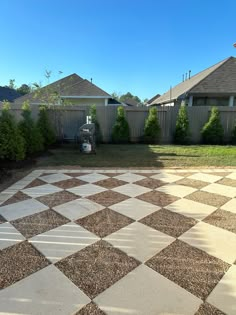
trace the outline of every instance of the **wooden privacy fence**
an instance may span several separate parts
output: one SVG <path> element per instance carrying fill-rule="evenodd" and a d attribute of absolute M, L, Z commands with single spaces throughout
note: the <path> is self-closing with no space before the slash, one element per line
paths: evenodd
<path fill-rule="evenodd" d="M 54 111 L 53 109 L 49 109 L 49 116 L 52 124 L 59 138 L 69 139 L 73 139 L 80 126 L 86 122 L 86 116 L 89 115 L 89 106 L 67 106 Z M 172 143 L 175 129 L 176 120 L 178 113 L 179 107 L 161 107 L 157 108 L 158 112 L 158 116 L 161 128 L 161 143 L 165 144 Z M 193 107 L 187 107 L 190 126 L 191 138 L 191 143 L 199 143 L 201 140 L 201 136 L 200 132 L 203 126 L 209 118 L 211 107 L 205 106 L 195 106 Z M 125 107 L 126 118 L 129 124 L 131 137 L 131 142 L 139 142 L 143 134 L 145 121 L 148 115 L 148 108 L 139 108 Z M 97 106 L 97 118 L 100 125 L 103 141 L 104 142 L 110 142 L 111 140 L 112 128 L 115 122 L 117 114 L 117 106 L 108 105 L 110 106 Z M 232 107 L 218 107 L 220 112 L 221 122 L 223 126 L 225 134 L 225 141 L 229 141 L 236 118 L 236 108 Z M 11 109 L 18 121 L 21 117 L 21 109 L 16 107 Z M 36 120 L 38 113 L 38 106 L 32 106 L 32 115 Z"/>

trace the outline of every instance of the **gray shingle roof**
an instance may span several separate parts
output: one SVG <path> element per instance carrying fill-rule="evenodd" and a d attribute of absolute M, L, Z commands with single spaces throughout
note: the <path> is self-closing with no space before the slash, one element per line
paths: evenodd
<path fill-rule="evenodd" d="M 15 100 L 17 98 L 21 96 L 21 94 L 20 94 L 16 91 L 15 90 L 8 87 L 0 87 L 0 101 L 4 101 L 5 100 L 11 102 Z"/>
<path fill-rule="evenodd" d="M 166 103 L 173 101 L 181 97 L 186 93 L 192 94 L 196 94 L 203 93 L 201 94 L 212 93 L 236 93 L 236 58 L 230 57 L 202 71 L 183 82 L 177 85 L 159 97 L 155 98 L 150 105 Z"/>
<path fill-rule="evenodd" d="M 74 73 L 74 74 L 68 76 L 41 88 L 40 91 L 34 92 L 31 93 L 18 98 L 15 101 L 15 103 L 21 103 L 27 100 L 33 103 L 41 103 L 47 99 L 47 94 L 52 94 L 64 96 L 99 96 L 101 97 L 110 96 L 109 94 L 102 90 L 98 87 L 87 80 L 84 79 Z"/>

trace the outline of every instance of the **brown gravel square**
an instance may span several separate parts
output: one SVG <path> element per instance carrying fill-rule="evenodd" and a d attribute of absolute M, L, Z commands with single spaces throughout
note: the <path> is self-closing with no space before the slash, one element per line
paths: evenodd
<path fill-rule="evenodd" d="M 134 173 L 137 175 L 148 177 L 150 177 L 157 174 L 158 173 Z"/>
<path fill-rule="evenodd" d="M 13 246 L 7 248 L 0 251 L 0 290 L 10 285 L 49 265 L 51 263 L 47 259 L 30 244 L 26 240 Z"/>
<path fill-rule="evenodd" d="M 178 240 L 176 240 L 148 261 L 147 260 L 146 265 L 158 272 L 162 275 L 190 292 L 201 299 L 205 300 L 210 293 L 218 283 L 223 276 L 225 272 L 229 269 L 230 265 L 215 257 L 208 255 L 207 253 Z"/>
<path fill-rule="evenodd" d="M 203 304 L 201 304 L 200 308 L 198 310 L 195 314 L 196 315 L 227 315 L 210 304 L 206 302 Z"/>
<path fill-rule="evenodd" d="M 230 200 L 230 198 L 216 194 L 202 191 L 197 191 L 185 197 L 187 199 L 188 199 L 205 204 L 217 207 L 219 207 L 221 206 Z"/>
<path fill-rule="evenodd" d="M 5 218 L 3 218 L 0 214 L 0 224 L 4 223 L 8 220 L 5 220 Z"/>
<path fill-rule="evenodd" d="M 144 201 L 149 202 L 155 205 L 162 207 L 164 207 L 178 200 L 180 198 L 171 195 L 156 191 L 152 191 L 147 193 L 145 193 L 135 198 L 137 198 Z"/>
<path fill-rule="evenodd" d="M 196 172 L 179 172 L 181 173 L 176 173 L 176 175 L 184 177 L 186 177 L 196 174 Z"/>
<path fill-rule="evenodd" d="M 125 173 L 114 173 L 110 172 L 112 173 L 100 173 L 98 174 L 104 175 L 109 177 L 113 177 L 118 176 L 123 174 Z"/>
<path fill-rule="evenodd" d="M 211 175 L 220 176 L 224 177 L 229 175 L 231 172 L 203 172 L 208 174 Z"/>
<path fill-rule="evenodd" d="M 162 186 L 166 184 L 162 181 L 156 179 L 150 178 L 146 178 L 135 182 L 135 184 L 146 187 L 151 189 L 155 189 Z"/>
<path fill-rule="evenodd" d="M 121 186 L 127 184 L 127 182 L 113 178 L 108 178 L 108 179 L 97 181 L 99 182 L 94 183 L 94 184 L 101 186 L 105 188 L 110 189 Z"/>
<path fill-rule="evenodd" d="M 187 217 L 184 216 L 165 209 L 161 209 L 161 210 L 155 212 L 140 220 L 139 222 L 140 222 L 146 225 L 176 238 L 178 237 L 195 225 L 197 222 L 195 219 Z"/>
<path fill-rule="evenodd" d="M 67 189 L 79 186 L 86 184 L 88 184 L 84 181 L 80 180 L 76 178 L 71 178 L 73 179 L 64 180 L 53 184 L 56 186 L 63 189 Z"/>
<path fill-rule="evenodd" d="M 182 179 L 176 182 L 175 184 L 187 186 L 192 187 L 198 189 L 200 189 L 210 184 L 207 183 L 199 180 L 194 180 L 189 178 L 185 178 L 183 179 Z"/>
<path fill-rule="evenodd" d="M 107 315 L 100 309 L 99 309 L 97 305 L 93 302 L 92 302 L 88 304 L 84 307 L 78 312 L 74 315 Z"/>
<path fill-rule="evenodd" d="M 90 174 L 89 173 L 75 172 L 71 173 L 64 173 L 64 174 L 72 177 L 76 177 L 86 175 Z"/>
<path fill-rule="evenodd" d="M 12 221 L 11 222 L 11 223 L 21 234 L 27 238 L 30 238 L 34 236 L 50 230 L 67 223 L 71 221 L 56 212 L 52 210 L 47 210 L 39 213 L 35 214 L 22 218 Z"/>
<path fill-rule="evenodd" d="M 117 192 L 112 191 L 108 190 L 110 191 L 106 191 L 92 195 L 87 198 L 99 204 L 105 206 L 103 207 L 108 207 L 116 203 L 118 203 L 129 198 L 129 197 L 124 195 Z"/>
<path fill-rule="evenodd" d="M 87 247 L 76 253 L 54 264 L 76 285 L 87 295 L 92 299 L 112 285 L 138 266 L 140 262 L 124 253 L 118 249 L 113 247 L 108 243 L 104 241 L 100 241 Z"/>
<path fill-rule="evenodd" d="M 110 209 L 107 208 L 86 217 L 77 220 L 76 223 L 77 223 L 93 233 L 97 235 L 102 238 L 128 225 L 133 222 L 135 221 L 131 219 Z"/>
<path fill-rule="evenodd" d="M 25 189 L 28 188 L 37 187 L 38 186 L 45 185 L 45 182 L 40 179 L 36 179 L 34 180 L 29 184 L 25 187 Z"/>
<path fill-rule="evenodd" d="M 231 232 L 236 233 L 236 214 L 232 213 L 232 212 L 219 209 L 218 209 L 203 220 L 205 222 L 223 229 L 225 229 Z"/>
<path fill-rule="evenodd" d="M 29 196 L 25 194 L 20 191 L 17 192 L 17 193 L 12 196 L 12 197 L 7 200 L 2 204 L 0 206 L 10 205 L 11 204 L 26 200 L 31 199 L 31 197 L 29 197 Z"/>
<path fill-rule="evenodd" d="M 36 198 L 37 200 L 46 205 L 50 208 L 63 204 L 68 202 L 80 198 L 72 193 L 65 191 L 61 191 L 56 193 L 55 193 L 44 196 L 43 196 Z"/>
<path fill-rule="evenodd" d="M 236 180 L 235 180 L 228 178 L 224 178 L 220 180 L 216 183 L 229 186 L 234 187 L 236 187 Z"/>

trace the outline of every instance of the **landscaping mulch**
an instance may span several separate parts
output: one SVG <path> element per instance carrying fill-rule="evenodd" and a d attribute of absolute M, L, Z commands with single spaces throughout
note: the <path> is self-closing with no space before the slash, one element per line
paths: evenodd
<path fill-rule="evenodd" d="M 218 209 L 207 217 L 203 221 L 210 224 L 227 230 L 231 232 L 236 233 L 236 214 L 229 211 L 221 210 L 223 209 Z"/>
<path fill-rule="evenodd" d="M 105 188 L 110 189 L 121 186 L 127 184 L 127 182 L 113 178 L 108 178 L 108 179 L 97 181 L 99 182 L 93 183 L 95 184 Z"/>
<path fill-rule="evenodd" d="M 47 210 L 29 216 L 12 221 L 11 222 L 11 223 L 21 234 L 27 238 L 29 238 L 42 233 L 50 230 L 67 223 L 71 221 L 58 213 L 52 210 Z"/>
<path fill-rule="evenodd" d="M 229 269 L 230 265 L 217 258 L 209 255 L 205 252 L 178 240 L 176 240 L 148 261 L 147 260 L 146 265 L 158 272 L 162 275 L 198 297 L 205 300 L 223 276 L 225 272 Z"/>
<path fill-rule="evenodd" d="M 229 186 L 234 187 L 236 187 L 236 180 L 235 180 L 228 178 L 225 178 L 221 179 L 216 183 Z"/>
<path fill-rule="evenodd" d="M 102 310 L 98 308 L 98 306 L 94 303 L 92 302 L 88 304 L 84 307 L 78 312 L 74 315 L 106 315 Z"/>
<path fill-rule="evenodd" d="M 195 225 L 197 222 L 195 219 L 183 216 L 183 215 L 175 213 L 166 209 L 161 209 L 138 221 L 150 227 L 167 234 L 174 237 L 178 237 Z"/>
<path fill-rule="evenodd" d="M 138 266 L 140 262 L 124 253 L 120 249 L 115 248 L 105 241 L 98 241 L 98 242 L 85 248 L 78 252 L 54 264 L 76 285 L 87 295 L 92 299 L 112 285 Z"/>
<path fill-rule="evenodd" d="M 183 179 L 182 179 L 176 182 L 176 184 L 181 185 L 188 186 L 193 188 L 200 189 L 208 185 L 208 184 L 209 183 L 198 180 L 194 180 L 189 178 L 185 178 Z"/>
<path fill-rule="evenodd" d="M 56 186 L 63 189 L 68 189 L 72 188 L 86 184 L 88 183 L 82 180 L 80 180 L 76 178 L 72 178 L 72 179 L 65 180 L 54 183 L 54 186 Z"/>
<path fill-rule="evenodd" d="M 30 244 L 26 241 L 22 242 L 7 248 L 0 251 L 0 290 L 10 285 L 49 265 L 51 263 L 47 259 Z"/>
<path fill-rule="evenodd" d="M 17 192 L 17 193 L 12 196 L 12 197 L 7 200 L 2 204 L 0 205 L 3 206 L 8 205 L 22 201 L 24 201 L 32 198 L 30 197 L 29 196 L 25 194 L 20 191 Z"/>
<path fill-rule="evenodd" d="M 155 189 L 162 186 L 166 184 L 162 181 L 156 179 L 150 178 L 145 178 L 141 180 L 135 182 L 135 184 L 146 187 L 151 189 Z"/>
<path fill-rule="evenodd" d="M 198 310 L 194 315 L 227 315 L 210 304 L 206 302 L 203 304 L 202 304 Z"/>
<path fill-rule="evenodd" d="M 154 191 L 150 191 L 152 192 L 148 192 L 136 197 L 137 198 L 144 201 L 148 202 L 161 207 L 164 207 L 178 200 L 179 198 L 162 192 Z"/>
<path fill-rule="evenodd" d="M 202 191 L 197 191 L 185 197 L 186 199 L 190 199 L 190 200 L 202 203 L 213 206 L 218 207 L 222 206 L 224 204 L 230 200 L 230 198 L 216 194 Z"/>
<path fill-rule="evenodd" d="M 62 192 L 59 192 L 36 198 L 37 200 L 46 205 L 50 208 L 52 208 L 54 207 L 68 202 L 79 198 L 79 196 L 77 196 L 70 192 L 64 191 L 60 191 Z"/>
<path fill-rule="evenodd" d="M 75 222 L 81 225 L 86 229 L 97 235 L 102 238 L 110 234 L 115 232 L 120 229 L 128 225 L 134 221 L 134 220 L 107 208 L 93 214 L 80 219 Z"/>
<path fill-rule="evenodd" d="M 25 187 L 26 189 L 29 188 L 35 187 L 43 185 L 45 185 L 45 182 L 40 179 L 36 178 L 38 179 L 33 180 L 30 184 Z"/>
<path fill-rule="evenodd" d="M 88 197 L 88 199 L 100 204 L 105 207 L 108 207 L 116 203 L 118 203 L 125 200 L 129 198 L 129 197 L 117 192 L 108 190 L 100 193 L 98 193 Z"/>

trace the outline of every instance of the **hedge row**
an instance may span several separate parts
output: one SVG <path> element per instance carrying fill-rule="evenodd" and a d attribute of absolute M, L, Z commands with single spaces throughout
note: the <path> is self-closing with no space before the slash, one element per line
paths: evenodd
<path fill-rule="evenodd" d="M 12 160 L 16 161 L 23 160 L 47 149 L 50 145 L 54 143 L 56 139 L 55 135 L 49 121 L 46 109 L 45 107 L 40 107 L 39 116 L 37 122 L 34 121 L 31 116 L 31 110 L 28 102 L 24 102 L 22 108 L 22 119 L 18 124 L 14 117 L 10 112 L 10 105 L 8 102 L 4 102 L 2 112 L 0 118 L 0 160 Z"/>

